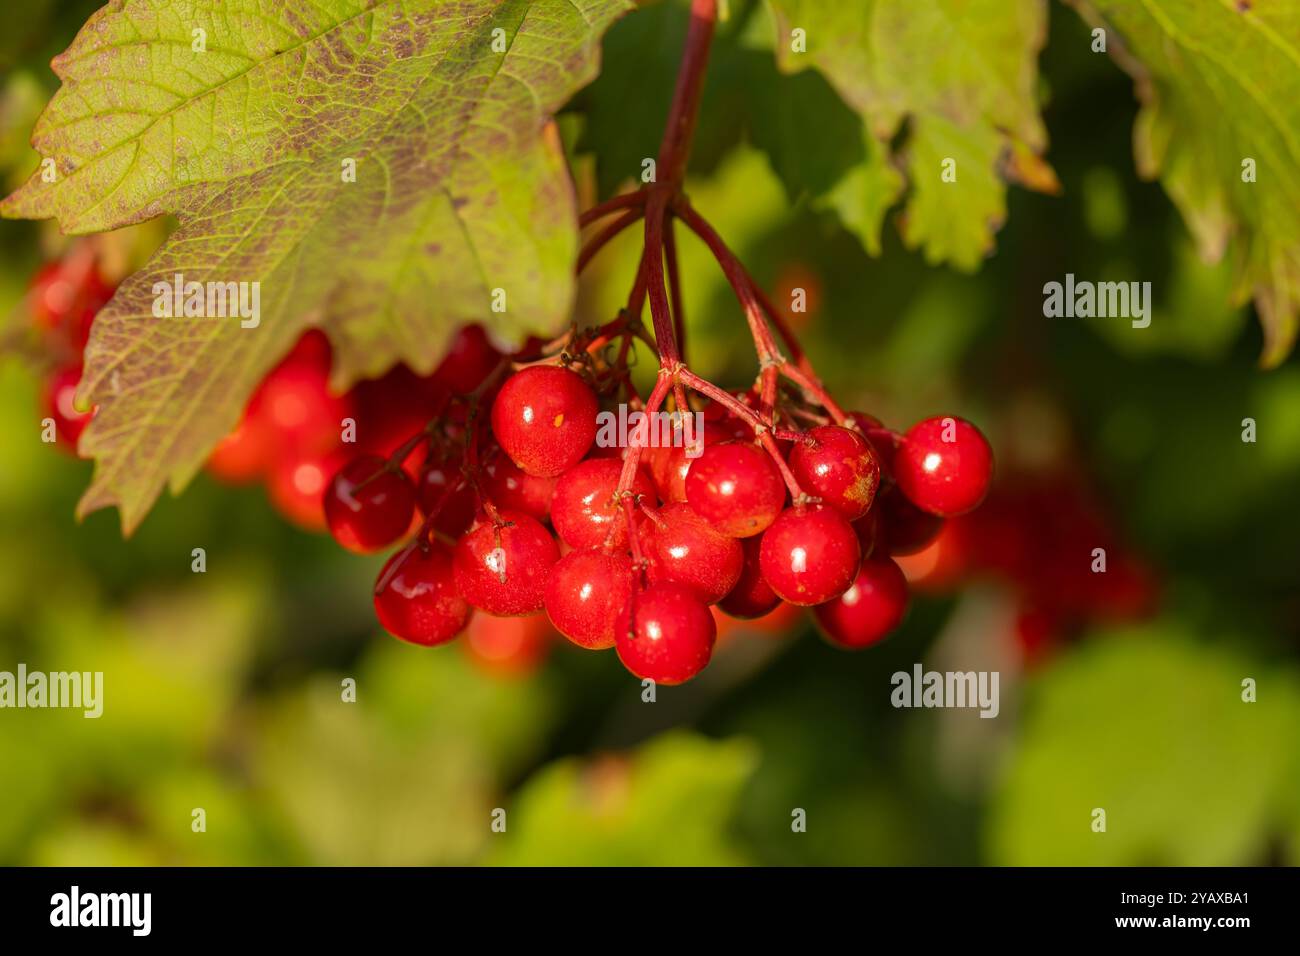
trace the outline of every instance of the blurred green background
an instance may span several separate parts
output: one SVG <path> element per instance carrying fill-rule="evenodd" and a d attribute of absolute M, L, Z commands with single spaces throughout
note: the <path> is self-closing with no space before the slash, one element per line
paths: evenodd
<path fill-rule="evenodd" d="M 1255 368 L 1262 338 L 1250 310 L 1229 308 L 1226 270 L 1202 264 L 1165 194 L 1132 172 L 1132 84 L 1107 58 L 1088 55 L 1086 27 L 1058 5 L 1042 66 L 1044 106 L 1061 197 L 1014 191 L 995 254 L 974 276 L 928 266 L 886 226 L 882 256 L 871 259 L 833 217 L 784 187 L 764 130 L 727 103 L 739 87 L 790 84 L 755 54 L 745 23 L 723 25 L 690 194 L 778 298 L 795 284 L 815 292 L 802 337 L 835 394 L 899 427 L 935 412 L 961 413 L 989 432 L 1004 476 L 1069 473 L 1094 491 L 1111 530 L 1159 579 L 1156 612 L 1119 623 L 1079 614 L 1044 653 L 1027 656 L 1015 586 L 986 575 L 922 589 L 904 628 L 879 647 L 851 655 L 829 648 L 801 617 L 782 634 L 731 633 L 704 676 L 649 703 L 615 659 L 558 643 L 530 673 L 504 674 L 456 645 L 426 651 L 378 633 L 369 598 L 377 565 L 285 524 L 258 489 L 228 489 L 203 476 L 179 498 L 164 498 L 132 539 L 122 541 L 114 513 L 72 518 L 91 466 L 39 441 L 38 374 L 18 343 L 0 362 L 0 669 L 104 671 L 106 705 L 99 721 L 61 710 L 0 710 L 0 864 L 1251 864 L 1300 862 L 1300 371 L 1296 358 L 1267 374 Z M 606 72 L 561 118 L 581 188 L 614 184 L 657 140 L 680 44 L 682 13 L 671 5 L 637 13 L 609 34 Z M 68 43 L 95 3 L 34 4 L 0 12 L 0 165 L 11 188 L 36 164 L 25 139 L 55 80 L 45 63 Z M 753 372 L 738 308 L 701 246 L 683 238 L 692 365 L 721 383 L 745 385 Z M 1066 274 L 1151 280 L 1156 294 L 1152 327 L 1138 332 L 1121 320 L 1044 319 L 1041 286 Z M 1001 714 L 891 708 L 889 675 L 919 661 L 929 668 L 1000 670 Z M 46 225 L 0 222 L 0 311 L 12 346 L 28 279 L 59 243 Z M 583 289 L 583 315 L 608 315 L 632 276 L 632 239 L 613 246 Z M 207 573 L 190 572 L 194 547 L 207 549 Z M 1241 442 L 1244 417 L 1257 419 L 1258 442 Z M 1241 702 L 1242 679 L 1257 681 L 1258 702 Z M 1107 833 L 1091 831 L 1095 807 L 1107 809 Z M 812 120 L 824 136 L 836 130 L 834 112 Z M 343 679 L 356 679 L 356 703 L 340 700 Z M 191 830 L 193 809 L 206 810 L 206 832 Z M 491 829 L 495 808 L 507 811 L 506 832 Z M 790 826 L 797 809 L 806 811 L 806 833 Z"/>

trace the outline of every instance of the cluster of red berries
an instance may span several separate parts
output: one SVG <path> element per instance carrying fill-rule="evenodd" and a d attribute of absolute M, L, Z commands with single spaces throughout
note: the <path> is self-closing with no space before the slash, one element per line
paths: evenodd
<path fill-rule="evenodd" d="M 82 373 L 83 354 L 95 314 L 112 298 L 115 287 L 104 276 L 91 245 L 81 244 L 74 247 L 69 255 L 45 264 L 30 281 L 27 297 L 28 310 L 40 341 L 41 351 L 49 363 L 41 388 L 41 414 L 54 422 L 56 441 L 64 448 L 73 449 L 94 413 L 94 409 L 78 407 L 75 400 Z"/>
<path fill-rule="evenodd" d="M 704 410 L 704 434 L 695 446 L 620 448 L 596 444 L 600 399 L 584 375 L 560 364 L 530 364 L 517 371 L 504 359 L 467 399 L 452 399 L 437 416 L 387 458 L 365 452 L 342 465 L 324 494 L 329 531 L 352 552 L 378 552 L 415 533 L 385 564 L 376 583 L 374 601 L 379 622 L 394 636 L 419 645 L 441 645 L 464 631 L 474 611 L 507 618 L 545 612 L 556 629 L 574 643 L 589 649 L 613 649 L 635 675 L 671 685 L 693 678 L 709 663 L 717 632 L 710 605 L 741 619 L 764 617 L 783 602 L 811 608 L 827 639 L 845 648 L 874 644 L 901 623 L 909 600 L 906 581 L 891 556 L 918 550 L 938 533 L 944 518 L 974 509 L 986 493 L 993 467 L 989 444 L 974 426 L 960 419 L 927 419 L 900 436 L 865 414 L 784 437 L 780 465 L 755 439 L 751 425 L 716 403 Z M 412 473 L 407 458 L 423 445 L 423 460 Z"/>
<path fill-rule="evenodd" d="M 315 330 L 306 333 L 255 390 L 237 427 L 219 443 L 208 461 L 208 471 L 231 484 L 264 483 L 272 505 L 286 519 L 307 530 L 324 531 L 326 524 L 322 497 L 332 476 L 357 452 L 387 458 L 409 435 L 445 407 L 451 395 L 469 390 L 498 363 L 501 357 L 479 325 L 466 325 L 454 335 L 443 363 L 429 376 L 418 376 L 400 364 L 379 379 L 361 381 L 342 395 L 330 392 L 331 349 L 325 335 Z M 409 463 L 413 474 L 420 457 L 413 455 Z"/>
<path fill-rule="evenodd" d="M 915 590 L 939 593 L 951 591 L 977 580 L 998 584 L 1012 596 L 1016 609 L 1013 636 L 1027 665 L 1037 665 L 1092 626 L 1139 620 L 1155 611 L 1161 587 L 1156 570 L 1127 544 L 1102 496 L 1092 487 L 1080 462 L 1066 459 L 1044 467 L 1007 469 L 981 508 L 948 522 L 924 551 L 905 561 L 905 569 Z"/>

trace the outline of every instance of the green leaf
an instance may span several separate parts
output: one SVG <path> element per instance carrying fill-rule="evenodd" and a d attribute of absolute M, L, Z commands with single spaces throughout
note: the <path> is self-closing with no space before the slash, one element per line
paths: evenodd
<path fill-rule="evenodd" d="M 1300 294 L 1300 187 L 1293 174 L 1300 161 L 1300 5 L 1281 3 L 1209 3 L 1192 0 L 1071 0 L 1087 21 L 1107 26 L 1109 52 L 1133 78 L 1142 107 L 1134 130 L 1138 173 L 1161 183 L 1181 212 L 1205 259 L 1216 262 L 1230 253 L 1235 279 L 1234 301 L 1239 304 L 1253 298 L 1266 334 L 1261 364 L 1272 367 L 1284 359 L 1295 343 Z M 1256 182 L 1243 182 L 1243 161 L 1255 161 Z"/>
<path fill-rule="evenodd" d="M 1300 718 L 1300 695 L 1295 674 L 1192 641 L 1175 625 L 1098 634 L 1033 686 L 1020 739 L 992 812 L 989 839 L 992 861 L 1001 865 L 1258 865 L 1268 859 L 1270 835 L 1283 834 L 1294 820 L 1296 767 L 1295 728 Z M 1242 681 L 1249 677 L 1257 682 L 1257 702 L 1242 701 Z M 1106 810 L 1106 832 L 1093 832 L 1093 810 Z"/>
<path fill-rule="evenodd" d="M 432 655 L 379 635 L 353 671 L 332 677 L 321 675 L 277 697 L 259 709 L 249 764 L 251 775 L 309 862 L 318 865 L 465 865 L 492 839 L 491 816 L 501 778 L 517 773 L 519 760 L 534 759 L 550 727 L 551 695 L 538 682 L 504 683 L 484 675 L 453 647 Z M 356 677 L 356 702 L 342 701 L 341 678 Z"/>
<path fill-rule="evenodd" d="M 629 4 L 628 0 L 471 0 L 453 5 L 429 0 L 291 0 L 271 5 L 245 0 L 212 6 L 180 0 L 116 0 L 93 16 L 54 67 L 64 83 L 34 130 L 33 144 L 60 172 L 49 184 L 38 173 L 0 207 L 7 217 L 56 218 L 66 233 L 98 232 L 172 212 L 181 225 L 148 265 L 126 281 L 96 321 L 82 389 L 100 408 L 80 447 L 98 463 L 80 513 L 117 504 L 126 532 L 133 529 L 168 482 L 176 492 L 191 479 L 217 441 L 234 425 L 252 389 L 308 325 L 322 325 L 336 344 L 335 385 L 381 372 L 400 359 L 421 372 L 432 369 L 455 323 L 483 319 L 507 336 L 562 324 L 571 306 L 576 232 L 574 198 L 550 115 L 597 71 L 599 35 Z M 238 318 L 156 318 L 154 286 L 180 273 L 187 282 L 260 282 L 260 324 L 246 328 Z M 493 289 L 506 292 L 506 313 L 489 312 Z M 344 181 L 346 161 L 355 161 L 355 182 Z M 196 52 L 196 29 L 205 31 L 203 52 Z"/>
<path fill-rule="evenodd" d="M 506 833 L 497 837 L 501 844 L 489 862 L 498 865 L 601 865 L 605 866 L 730 865 L 744 862 L 726 834 L 726 825 L 740 791 L 757 764 L 753 747 L 742 740 L 714 741 L 684 733 L 673 733 L 653 740 L 629 758 L 609 756 L 585 765 L 574 759 L 561 760 L 545 768 L 523 786 L 508 813 Z"/>
<path fill-rule="evenodd" d="M 912 188 L 903 213 L 902 234 L 909 247 L 923 249 L 927 259 L 972 271 L 993 249 L 993 235 L 1005 217 L 1005 179 L 1015 179 L 1034 189 L 1055 191 L 1055 176 L 1040 156 L 1047 143 L 1036 100 L 1036 56 L 1044 41 L 1047 14 L 1042 0 L 860 0 L 830 4 L 808 0 L 769 0 L 777 21 L 776 48 L 781 68 L 791 72 L 817 67 L 862 118 L 872 138 L 866 164 L 833 193 L 830 201 L 869 251 L 876 251 L 881 220 L 901 188 L 895 164 L 905 172 Z M 941 163 L 956 160 L 956 181 L 943 181 Z M 796 30 L 802 30 L 807 50 L 796 50 Z M 906 127 L 901 147 L 893 144 Z"/>

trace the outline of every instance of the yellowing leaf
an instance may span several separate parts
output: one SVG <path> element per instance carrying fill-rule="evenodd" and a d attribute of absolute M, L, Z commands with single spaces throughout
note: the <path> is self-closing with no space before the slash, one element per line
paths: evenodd
<path fill-rule="evenodd" d="M 892 160 L 904 168 L 912 188 L 904 210 L 902 234 L 909 247 L 924 249 L 927 259 L 973 270 L 993 248 L 993 235 L 1005 217 L 1005 177 L 1016 177 L 1032 189 L 1054 190 L 1056 177 L 1040 158 L 1047 140 L 1036 102 L 1036 58 L 1044 40 L 1047 16 L 1043 0 L 855 0 L 831 3 L 816 0 L 769 0 L 777 18 L 776 52 L 785 71 L 819 68 L 848 103 L 860 113 L 884 156 L 906 122 L 908 134 Z M 888 167 L 876 160 L 858 177 L 872 184 L 864 204 L 862 187 L 841 189 L 830 201 L 872 252 L 879 224 L 897 192 L 897 183 L 880 172 Z"/>
<path fill-rule="evenodd" d="M 1108 50 L 1134 79 L 1142 107 L 1134 133 L 1139 174 L 1159 179 L 1183 215 L 1205 259 L 1218 262 L 1227 252 L 1234 265 L 1237 304 L 1253 298 L 1266 333 L 1262 363 L 1271 367 L 1284 359 L 1295 343 L 1300 302 L 1300 185 L 1294 173 L 1300 164 L 1300 5 L 1293 3 L 1244 3 L 1197 0 L 1094 0 L 1074 3 L 1087 20 L 1107 27 Z M 1246 181 L 1247 166 L 1253 166 L 1254 182 Z"/>
<path fill-rule="evenodd" d="M 94 15 L 54 66 L 64 83 L 35 128 L 34 145 L 59 171 L 50 183 L 39 172 L 0 208 L 7 217 L 57 218 L 65 232 L 92 233 L 172 212 L 180 227 L 144 269 L 127 280 L 95 324 L 82 388 L 100 408 L 79 449 L 98 461 L 80 512 L 117 504 L 127 532 L 138 524 L 166 483 L 177 491 L 191 479 L 217 441 L 234 425 L 252 389 L 308 325 L 324 326 L 336 345 L 336 385 L 381 372 L 400 359 L 422 372 L 433 368 L 454 325 L 469 319 L 484 320 L 506 335 L 560 325 L 571 307 L 576 230 L 573 194 L 549 117 L 595 73 L 602 30 L 630 6 L 628 0 L 298 0 L 195 3 L 188 0 L 116 0 Z M 257 318 L 159 318 L 159 293 L 179 275 L 187 283 L 247 283 L 245 304 L 259 291 Z M 494 289 L 505 291 L 506 313 L 489 312 Z"/>

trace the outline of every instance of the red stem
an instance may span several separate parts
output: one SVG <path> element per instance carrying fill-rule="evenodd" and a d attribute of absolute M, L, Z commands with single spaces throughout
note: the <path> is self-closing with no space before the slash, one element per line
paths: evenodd
<path fill-rule="evenodd" d="M 691 17 L 673 99 L 668 118 L 657 164 L 660 180 L 675 191 L 682 181 L 698 115 L 698 108 L 714 27 L 717 17 L 717 0 L 692 0 Z"/>
<path fill-rule="evenodd" d="M 681 360 L 686 362 L 685 324 L 676 239 L 673 219 L 670 215 L 666 223 L 664 233 L 664 244 L 671 309 L 675 335 Z"/>
<path fill-rule="evenodd" d="M 577 262 L 576 271 L 581 273 L 593 258 L 607 243 L 642 216 L 643 210 L 638 207 L 627 210 L 620 217 L 609 224 L 583 246 Z"/>
<path fill-rule="evenodd" d="M 706 245 L 714 256 L 737 297 L 745 313 L 760 361 L 764 365 L 780 358 L 780 352 L 773 340 L 771 330 L 765 321 L 762 308 L 754 291 L 754 284 L 742 265 L 711 225 L 683 199 L 678 199 L 674 205 L 674 210 L 683 221 Z"/>
<path fill-rule="evenodd" d="M 754 429 L 756 438 L 771 457 L 789 490 L 794 503 L 799 504 L 809 500 L 802 490 L 775 442 L 771 428 L 761 415 L 729 393 L 683 367 L 678 374 L 682 382 L 688 387 L 717 402 L 748 423 Z"/>
<path fill-rule="evenodd" d="M 579 218 L 579 227 L 585 227 L 596 221 L 621 209 L 645 206 L 645 192 L 639 191 L 617 195 L 592 207 L 581 214 Z"/>

